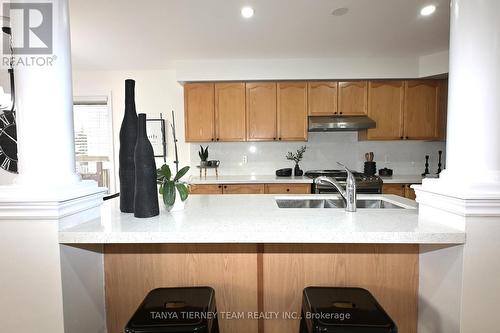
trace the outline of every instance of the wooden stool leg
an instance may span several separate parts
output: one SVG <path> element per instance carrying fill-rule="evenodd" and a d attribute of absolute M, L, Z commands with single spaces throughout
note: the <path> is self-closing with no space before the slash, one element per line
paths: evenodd
<path fill-rule="evenodd" d="M 218 168 L 215 168 L 216 177 L 218 178 Z"/>

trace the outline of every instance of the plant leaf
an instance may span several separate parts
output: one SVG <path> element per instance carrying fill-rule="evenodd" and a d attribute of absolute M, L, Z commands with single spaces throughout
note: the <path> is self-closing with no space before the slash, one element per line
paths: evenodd
<path fill-rule="evenodd" d="M 171 172 L 170 167 L 166 164 L 164 164 L 159 170 L 159 174 L 165 178 L 162 180 L 170 180 L 171 176 Z"/>
<path fill-rule="evenodd" d="M 186 167 L 181 168 L 176 175 L 173 180 L 174 182 L 178 181 L 181 178 L 187 173 L 190 168 L 189 166 L 184 166 Z"/>
<path fill-rule="evenodd" d="M 167 206 L 171 206 L 174 204 L 176 197 L 175 185 L 173 181 L 168 181 L 164 183 L 163 194 L 163 200 L 165 205 Z"/>
<path fill-rule="evenodd" d="M 187 189 L 186 185 L 181 183 L 177 183 L 175 186 L 179 192 L 181 200 L 184 201 L 186 200 L 189 194 L 188 187 Z"/>
<path fill-rule="evenodd" d="M 159 188 L 159 192 L 162 196 L 163 194 L 164 188 L 163 187 L 163 183 L 161 183 Z"/>

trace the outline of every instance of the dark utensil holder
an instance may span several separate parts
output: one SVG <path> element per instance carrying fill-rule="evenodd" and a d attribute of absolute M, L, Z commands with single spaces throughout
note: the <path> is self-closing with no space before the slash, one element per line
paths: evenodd
<path fill-rule="evenodd" d="M 364 173 L 368 175 L 375 175 L 376 171 L 376 162 L 370 161 L 366 161 L 364 164 Z"/>

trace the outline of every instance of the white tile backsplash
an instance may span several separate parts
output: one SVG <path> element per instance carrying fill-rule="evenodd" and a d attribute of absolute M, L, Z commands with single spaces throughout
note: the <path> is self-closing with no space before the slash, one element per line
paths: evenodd
<path fill-rule="evenodd" d="M 221 160 L 219 174 L 224 175 L 267 175 L 274 174 L 276 169 L 295 166 L 293 162 L 286 160 L 285 155 L 288 151 L 294 151 L 302 145 L 308 146 L 303 160 L 300 164 L 303 170 L 337 168 L 336 162 L 339 161 L 358 171 L 363 171 L 364 154 L 373 150 L 378 169 L 385 167 L 393 169 L 395 174 L 420 174 L 424 171 L 425 155 L 430 155 L 430 173 L 435 173 L 437 169 L 438 151 L 445 150 L 445 142 L 403 141 L 358 141 L 356 132 L 329 132 L 327 133 L 309 133 L 309 141 L 305 143 L 301 142 L 255 142 L 207 143 L 202 146 L 209 145 L 209 159 Z M 190 144 L 191 159 L 193 169 L 199 161 L 198 153 L 200 144 Z M 247 156 L 247 163 L 244 163 L 244 156 Z M 443 165 L 445 156 L 443 152 Z"/>

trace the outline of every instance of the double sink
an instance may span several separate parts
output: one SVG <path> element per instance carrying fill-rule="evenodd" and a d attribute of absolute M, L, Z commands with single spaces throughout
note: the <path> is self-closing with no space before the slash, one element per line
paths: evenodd
<path fill-rule="evenodd" d="M 345 208 L 345 204 L 344 201 L 338 198 L 302 198 L 282 197 L 280 198 L 276 198 L 276 202 L 279 208 Z M 358 209 L 414 209 L 415 207 L 394 201 L 390 201 L 384 198 L 365 199 L 358 199 L 356 202 Z"/>

